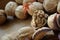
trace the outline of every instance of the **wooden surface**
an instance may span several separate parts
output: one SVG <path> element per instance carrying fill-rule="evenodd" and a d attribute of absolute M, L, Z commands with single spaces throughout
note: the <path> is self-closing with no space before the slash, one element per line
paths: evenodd
<path fill-rule="evenodd" d="M 1 40 L 1 37 L 6 34 L 11 33 L 18 30 L 22 27 L 30 26 L 30 24 L 31 18 L 24 20 L 20 20 L 16 19 L 12 20 L 8 19 L 10 20 L 8 21 L 2 26 L 0 26 L 0 40 Z"/>

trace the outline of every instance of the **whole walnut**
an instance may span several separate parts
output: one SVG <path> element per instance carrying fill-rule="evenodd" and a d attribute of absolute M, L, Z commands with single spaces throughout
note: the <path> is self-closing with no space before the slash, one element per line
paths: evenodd
<path fill-rule="evenodd" d="M 7 3 L 5 7 L 5 11 L 7 16 L 15 16 L 15 10 L 17 6 L 17 3 L 12 1 L 11 1 Z"/>
<path fill-rule="evenodd" d="M 57 5 L 59 0 L 44 0 L 43 5 L 43 6 L 45 10 L 46 11 L 52 13 L 56 12 Z"/>
<path fill-rule="evenodd" d="M 47 23 L 50 28 L 51 29 L 56 30 L 60 30 L 60 14 L 55 13 L 51 15 L 48 17 Z"/>
<path fill-rule="evenodd" d="M 33 15 L 34 11 L 39 10 L 43 10 L 43 6 L 42 3 L 36 2 L 34 2 L 30 5 L 29 6 L 28 13 L 31 15 Z"/>
<path fill-rule="evenodd" d="M 32 27 L 36 27 L 36 29 L 43 27 L 46 23 L 47 20 L 46 19 L 48 15 L 43 12 L 45 11 L 40 10 L 36 10 L 33 15 L 32 18 L 31 25 Z"/>
<path fill-rule="evenodd" d="M 19 19 L 26 19 L 27 17 L 27 13 L 25 13 L 22 5 L 18 6 L 15 10 L 15 16 Z"/>

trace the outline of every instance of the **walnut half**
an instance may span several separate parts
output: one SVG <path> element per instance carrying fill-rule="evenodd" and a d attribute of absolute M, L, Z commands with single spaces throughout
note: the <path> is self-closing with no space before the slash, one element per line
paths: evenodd
<path fill-rule="evenodd" d="M 43 27 L 46 23 L 46 19 L 48 15 L 43 12 L 45 11 L 40 10 L 36 10 L 33 15 L 32 18 L 31 25 L 32 27 L 36 27 L 37 29 Z"/>

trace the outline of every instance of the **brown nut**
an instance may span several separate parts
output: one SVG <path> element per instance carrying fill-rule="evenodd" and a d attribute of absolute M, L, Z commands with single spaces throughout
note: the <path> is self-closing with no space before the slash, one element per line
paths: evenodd
<path fill-rule="evenodd" d="M 42 10 L 43 9 L 43 5 L 41 3 L 37 2 L 34 2 L 30 5 L 29 6 L 28 13 L 31 15 L 33 15 L 34 11 L 38 10 Z"/>
<path fill-rule="evenodd" d="M 0 10 L 0 24 L 3 24 L 6 20 L 7 16 L 6 18 L 5 11 L 4 10 Z"/>
<path fill-rule="evenodd" d="M 26 40 L 26 39 L 30 40 L 30 39 L 32 35 L 35 31 L 36 30 L 32 27 L 24 27 L 22 28 L 17 31 L 13 33 L 9 34 L 6 35 L 1 38 L 3 40 Z"/>
<path fill-rule="evenodd" d="M 36 31 L 33 35 L 32 38 L 34 40 L 41 40 L 44 36 L 49 35 L 54 35 L 54 32 L 50 29 L 47 27 L 43 27 L 37 30 Z"/>
<path fill-rule="evenodd" d="M 48 19 L 47 23 L 50 28 L 54 30 L 60 30 L 60 14 L 55 13 L 55 14 L 49 16 Z"/>
<path fill-rule="evenodd" d="M 5 7 L 5 11 L 7 16 L 15 16 L 15 8 L 17 7 L 17 3 L 15 2 L 10 1 L 10 2 L 7 3 Z"/>
<path fill-rule="evenodd" d="M 22 5 L 18 6 L 15 10 L 15 14 L 18 19 L 26 19 L 27 17 L 27 13 L 25 13 Z"/>
<path fill-rule="evenodd" d="M 31 25 L 32 27 L 36 27 L 36 29 L 43 27 L 46 23 L 48 21 L 46 19 L 48 15 L 43 12 L 45 11 L 40 10 L 36 10 L 33 15 L 32 18 Z"/>
<path fill-rule="evenodd" d="M 59 0 L 44 0 L 43 5 L 43 6 L 45 10 L 46 11 L 50 13 L 52 13 L 56 12 L 57 5 Z"/>

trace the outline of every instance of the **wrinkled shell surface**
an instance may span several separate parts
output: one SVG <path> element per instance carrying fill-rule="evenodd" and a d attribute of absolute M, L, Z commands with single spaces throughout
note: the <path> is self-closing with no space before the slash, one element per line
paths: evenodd
<path fill-rule="evenodd" d="M 31 15 L 33 15 L 34 11 L 38 10 L 42 10 L 43 8 L 42 4 L 38 2 L 34 2 L 30 5 L 29 6 L 28 13 Z"/>
<path fill-rule="evenodd" d="M 7 16 L 15 16 L 15 9 L 17 6 L 18 5 L 14 2 L 10 1 L 10 3 L 9 1 L 5 7 L 5 11 Z"/>
<path fill-rule="evenodd" d="M 27 37 L 27 39 L 31 38 L 32 35 L 35 31 L 35 29 L 31 27 L 24 27 L 20 29 L 16 32 L 9 34 L 6 35 L 2 37 L 2 40 L 25 40 Z"/>
<path fill-rule="evenodd" d="M 25 19 L 27 16 L 25 12 L 24 14 L 24 10 L 22 5 L 18 6 L 15 10 L 15 14 L 18 19 Z"/>
<path fill-rule="evenodd" d="M 59 0 L 44 0 L 43 5 L 43 6 L 46 11 L 51 13 L 56 12 L 56 8 Z"/>
<path fill-rule="evenodd" d="M 46 23 L 46 17 L 47 19 L 46 15 L 47 16 L 44 12 L 45 11 L 40 10 L 36 10 L 32 17 L 31 26 L 34 27 L 39 28 L 43 27 Z"/>
<path fill-rule="evenodd" d="M 21 40 L 24 39 L 25 40 L 25 38 L 27 38 L 31 39 L 32 34 L 36 31 L 35 30 L 33 27 L 26 27 L 21 29 L 17 31 L 21 32 L 20 33 L 19 37 L 20 36 L 19 40 L 20 38 Z"/>
<path fill-rule="evenodd" d="M 0 24 L 3 24 L 6 20 L 6 15 L 4 13 L 6 12 L 4 10 L 0 10 Z"/>

